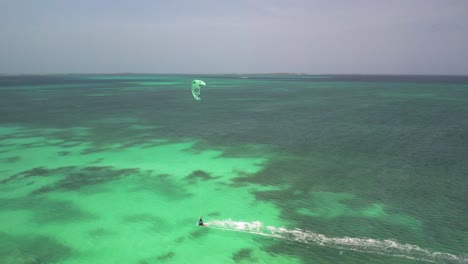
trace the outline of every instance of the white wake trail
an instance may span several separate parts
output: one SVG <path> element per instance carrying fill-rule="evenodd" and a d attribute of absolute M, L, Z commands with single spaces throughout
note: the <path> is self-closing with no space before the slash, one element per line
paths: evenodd
<path fill-rule="evenodd" d="M 420 247 L 416 245 L 399 243 L 391 239 L 386 239 L 382 240 L 367 238 L 339 237 L 328 237 L 324 235 L 301 229 L 289 229 L 281 227 L 267 226 L 263 225 L 260 221 L 249 222 L 239 221 L 228 220 L 216 220 L 205 223 L 209 228 L 248 233 L 274 238 L 297 242 L 307 244 L 322 246 L 339 249 L 356 251 L 404 258 L 430 262 L 445 263 L 459 263 L 468 264 L 468 257 L 460 257 L 449 253 L 435 252 Z"/>

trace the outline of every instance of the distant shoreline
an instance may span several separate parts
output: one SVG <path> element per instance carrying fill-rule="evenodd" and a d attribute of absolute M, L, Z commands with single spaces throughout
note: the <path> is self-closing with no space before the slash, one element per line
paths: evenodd
<path fill-rule="evenodd" d="M 375 74 L 355 73 L 347 74 L 349 73 L 337 74 L 323 74 L 301 73 L 134 73 L 130 73 L 123 72 L 125 73 L 0 73 L 0 77 L 9 76 L 71 76 L 94 75 L 119 76 L 126 76 L 155 75 L 165 75 L 169 76 L 173 75 L 200 76 L 208 76 L 212 75 L 219 76 L 433 76 L 456 77 L 468 77 L 468 74 L 464 75 L 460 74 Z"/>

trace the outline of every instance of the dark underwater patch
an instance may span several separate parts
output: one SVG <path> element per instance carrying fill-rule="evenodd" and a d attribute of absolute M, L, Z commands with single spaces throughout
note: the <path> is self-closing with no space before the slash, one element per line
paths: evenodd
<path fill-rule="evenodd" d="M 179 243 L 183 242 L 186 238 L 182 236 L 183 237 L 178 237 L 178 238 L 174 240 L 174 242 Z"/>
<path fill-rule="evenodd" d="M 62 156 L 66 156 L 72 152 L 66 151 L 60 151 L 59 150 L 58 155 L 64 157 Z"/>
<path fill-rule="evenodd" d="M 98 218 L 96 216 L 81 209 L 75 204 L 71 202 L 65 201 L 49 201 L 44 204 L 44 208 L 41 208 L 36 214 L 33 219 L 40 224 L 46 224 L 56 222 L 66 223 L 71 222 L 90 221 Z"/>
<path fill-rule="evenodd" d="M 217 217 L 221 215 L 220 212 L 212 212 L 207 215 L 210 217 Z"/>
<path fill-rule="evenodd" d="M 8 178 L 1 181 L 0 182 L 1 183 L 6 183 L 13 180 L 18 180 L 37 177 L 46 177 L 48 176 L 57 174 L 57 172 L 60 172 L 64 170 L 73 167 L 65 167 L 57 169 L 49 169 L 42 167 L 37 167 L 32 169 L 21 172 L 11 176 Z"/>
<path fill-rule="evenodd" d="M 144 190 L 149 191 L 157 195 L 161 195 L 168 199 L 176 199 L 178 200 L 190 198 L 192 195 L 184 188 L 183 184 L 178 183 L 174 180 L 173 180 L 171 175 L 167 174 L 160 174 L 155 176 L 150 172 L 145 172 L 144 175 L 146 177 L 138 177 L 136 186 L 130 190 L 135 191 L 139 191 Z"/>
<path fill-rule="evenodd" d="M 199 238 L 207 235 L 208 233 L 208 232 L 207 228 L 197 226 L 195 231 L 190 232 L 189 237 L 194 238 Z"/>
<path fill-rule="evenodd" d="M 68 201 L 62 201 L 49 199 L 41 197 L 26 196 L 28 197 L 14 198 L 6 198 L 0 199 L 0 210 L 30 210 L 34 213 L 31 220 L 39 225 L 59 222 L 63 223 L 85 221 L 96 219 L 96 216 L 83 210 L 73 203 Z"/>
<path fill-rule="evenodd" d="M 47 169 L 43 167 L 37 167 L 23 172 L 19 174 L 25 177 L 34 177 L 39 176 L 43 177 L 48 175 L 52 172 L 53 172 L 57 171 L 55 169 L 53 170 Z"/>
<path fill-rule="evenodd" d="M 125 225 L 132 224 L 144 224 L 150 232 L 151 231 L 158 232 L 158 233 L 162 232 L 166 232 L 170 230 L 170 226 L 166 219 L 150 214 L 146 213 L 143 213 L 139 214 L 135 214 L 123 216 L 122 220 Z"/>
<path fill-rule="evenodd" d="M 256 262 L 259 260 L 253 256 L 253 250 L 248 248 L 243 248 L 245 249 L 241 249 L 233 254 L 232 257 L 232 258 L 236 263 L 243 262 L 249 263 Z"/>
<path fill-rule="evenodd" d="M 128 215 L 123 217 L 123 221 L 126 223 L 148 222 L 159 222 L 162 218 L 155 216 L 151 214 L 145 213 L 141 213 L 143 214 L 136 214 Z"/>
<path fill-rule="evenodd" d="M 88 231 L 88 235 L 93 238 L 96 239 L 98 239 L 109 236 L 114 234 L 115 233 L 111 231 L 104 228 L 96 228 Z"/>
<path fill-rule="evenodd" d="M 0 262 L 10 264 L 31 263 L 56 263 L 61 262 L 73 256 L 73 252 L 72 249 L 51 238 L 43 236 L 12 236 L 4 233 L 0 233 Z"/>
<path fill-rule="evenodd" d="M 115 180 L 121 177 L 132 175 L 138 173 L 138 169 L 122 169 L 116 170 L 111 167 L 86 167 L 78 171 L 70 173 L 66 178 L 58 182 L 55 186 L 59 189 L 72 190 L 76 190 L 88 186 L 105 183 Z"/>
<path fill-rule="evenodd" d="M 8 163 L 15 163 L 21 160 L 21 157 L 19 156 L 15 156 L 13 157 L 4 158 L 3 161 L 3 162 Z"/>
<path fill-rule="evenodd" d="M 218 178 L 220 177 L 214 177 L 212 176 L 208 173 L 202 170 L 197 170 L 195 171 L 194 171 L 190 174 L 184 178 L 187 181 L 192 183 L 198 180 L 206 181 Z"/>
<path fill-rule="evenodd" d="M 175 255 L 175 252 L 171 251 L 168 252 L 155 257 L 151 257 L 146 259 L 143 259 L 138 262 L 140 264 L 154 264 L 163 262 L 167 262 L 171 260 Z"/>
<path fill-rule="evenodd" d="M 157 257 L 157 260 L 161 261 L 165 261 L 170 259 L 174 257 L 175 255 L 176 254 L 172 251 L 169 252 L 165 254 L 163 254 Z"/>
<path fill-rule="evenodd" d="M 38 170 L 45 175 L 49 174 L 54 174 L 61 175 L 62 179 L 59 180 L 52 185 L 45 186 L 34 191 L 33 194 L 41 194 L 59 190 L 72 191 L 85 191 L 83 188 L 111 182 L 123 177 L 137 174 L 140 170 L 136 169 L 120 169 L 116 170 L 111 167 L 105 166 L 100 167 L 96 166 L 92 167 L 86 167 L 82 168 L 76 167 L 66 167 L 53 170 L 50 170 L 50 173 L 46 172 L 49 171 L 42 168 Z"/>

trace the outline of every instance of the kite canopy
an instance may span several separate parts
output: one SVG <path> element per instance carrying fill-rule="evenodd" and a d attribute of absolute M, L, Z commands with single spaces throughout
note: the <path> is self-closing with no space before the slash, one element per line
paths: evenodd
<path fill-rule="evenodd" d="M 200 93 L 201 86 L 206 86 L 205 82 L 200 80 L 193 80 L 192 83 L 192 87 L 191 89 L 193 97 L 197 100 L 201 100 Z"/>

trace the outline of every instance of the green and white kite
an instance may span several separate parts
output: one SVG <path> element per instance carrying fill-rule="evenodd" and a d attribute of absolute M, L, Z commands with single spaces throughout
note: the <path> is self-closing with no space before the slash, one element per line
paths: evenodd
<path fill-rule="evenodd" d="M 193 80 L 192 83 L 192 87 L 191 89 L 193 97 L 197 100 L 201 100 L 200 94 L 201 86 L 206 86 L 205 82 L 200 80 Z"/>

